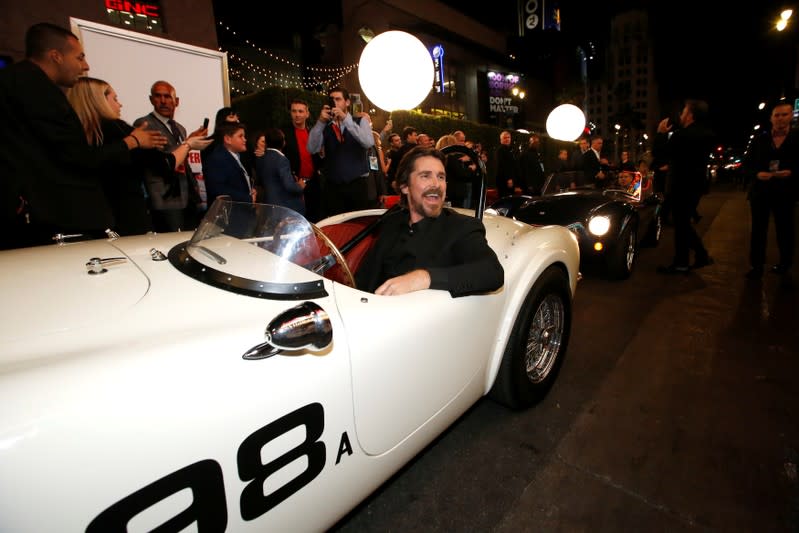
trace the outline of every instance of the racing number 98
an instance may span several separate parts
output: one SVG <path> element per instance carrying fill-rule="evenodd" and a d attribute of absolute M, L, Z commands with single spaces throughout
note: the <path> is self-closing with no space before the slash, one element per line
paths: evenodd
<path fill-rule="evenodd" d="M 241 516 L 245 520 L 254 520 L 278 505 L 310 482 L 321 472 L 325 465 L 326 449 L 320 438 L 324 428 L 324 410 L 320 403 L 312 403 L 296 410 L 255 431 L 241 442 L 237 455 L 239 479 L 249 482 L 242 491 L 240 499 Z M 227 512 L 222 469 L 217 461 L 206 459 L 178 470 L 140 489 L 105 509 L 87 526 L 86 533 L 126 531 L 128 522 L 141 512 L 184 489 L 191 489 L 193 497 L 191 505 L 158 527 L 155 531 L 180 531 L 195 522 L 199 532 L 224 531 L 227 525 Z M 306 437 L 302 443 L 266 464 L 260 461 L 260 451 L 270 441 L 300 426 L 304 426 Z M 307 457 L 307 468 L 293 479 L 268 494 L 262 493 L 265 482 L 270 476 L 300 457 Z"/>

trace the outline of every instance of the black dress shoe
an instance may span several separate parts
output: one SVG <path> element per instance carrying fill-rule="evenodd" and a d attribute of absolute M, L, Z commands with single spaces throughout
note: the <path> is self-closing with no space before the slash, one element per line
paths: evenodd
<path fill-rule="evenodd" d="M 686 266 L 672 264 L 667 266 L 661 266 L 657 267 L 656 272 L 662 274 L 669 275 L 682 274 L 684 275 L 690 273 L 690 267 Z"/>
<path fill-rule="evenodd" d="M 789 271 L 790 267 L 791 266 L 779 263 L 771 267 L 771 272 L 780 275 L 787 273 Z"/>
<path fill-rule="evenodd" d="M 693 269 L 696 269 L 711 265 L 713 265 L 715 262 L 713 258 L 709 256 L 704 256 L 706 257 L 701 257 L 695 260 L 694 264 L 692 266 Z"/>
<path fill-rule="evenodd" d="M 757 280 L 761 279 L 763 273 L 763 269 L 761 268 L 753 268 L 745 274 L 745 277 L 750 280 Z"/>

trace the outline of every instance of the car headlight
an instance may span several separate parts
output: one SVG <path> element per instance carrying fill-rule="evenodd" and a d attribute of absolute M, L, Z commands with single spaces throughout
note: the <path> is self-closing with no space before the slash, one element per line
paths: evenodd
<path fill-rule="evenodd" d="M 610 219 L 605 216 L 596 216 L 592 217 L 588 224 L 588 228 L 591 233 L 596 236 L 601 236 L 605 235 L 608 231 L 610 227 Z"/>

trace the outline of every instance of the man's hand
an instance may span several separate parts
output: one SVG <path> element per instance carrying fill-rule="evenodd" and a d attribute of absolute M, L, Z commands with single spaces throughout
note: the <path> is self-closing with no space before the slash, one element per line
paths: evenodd
<path fill-rule="evenodd" d="M 657 129 L 657 133 L 666 133 L 672 130 L 672 126 L 670 123 L 670 119 L 668 118 L 663 118 L 658 125 Z"/>
<path fill-rule="evenodd" d="M 324 105 L 320 111 L 319 120 L 325 123 L 329 122 L 333 118 L 333 114 L 332 110 L 329 105 Z"/>
<path fill-rule="evenodd" d="M 338 122 L 341 122 L 346 117 L 346 113 L 339 108 L 335 107 L 330 110 L 330 115 L 332 119 Z"/>
<path fill-rule="evenodd" d="M 421 269 L 417 269 L 400 276 L 389 279 L 382 284 L 374 293 L 378 295 L 399 295 L 430 288 L 431 280 L 429 273 L 425 270 Z"/>
<path fill-rule="evenodd" d="M 207 137 L 208 135 L 208 129 L 206 128 L 201 127 L 188 135 L 188 138 L 199 137 Z"/>

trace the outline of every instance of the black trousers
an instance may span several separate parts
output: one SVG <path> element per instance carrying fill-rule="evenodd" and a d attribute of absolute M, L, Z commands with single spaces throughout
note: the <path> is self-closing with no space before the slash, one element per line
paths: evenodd
<path fill-rule="evenodd" d="M 696 211 L 700 198 L 699 194 L 678 194 L 670 196 L 670 201 L 674 226 L 674 234 L 675 252 L 673 264 L 679 266 L 690 266 L 690 251 L 694 251 L 695 259 L 707 259 L 708 253 L 702 242 L 691 221 L 692 216 Z"/>
<path fill-rule="evenodd" d="M 793 262 L 795 239 L 794 215 L 795 207 L 795 200 L 792 194 L 770 194 L 765 197 L 750 198 L 750 206 L 752 223 L 750 245 L 750 263 L 753 268 L 762 268 L 765 263 L 769 221 L 770 215 L 773 214 L 779 255 L 779 263 L 790 267 Z"/>
<path fill-rule="evenodd" d="M 367 177 L 359 177 L 347 183 L 335 183 L 326 179 L 324 190 L 324 199 L 326 216 L 331 216 L 345 212 L 365 209 L 369 208 Z"/>

